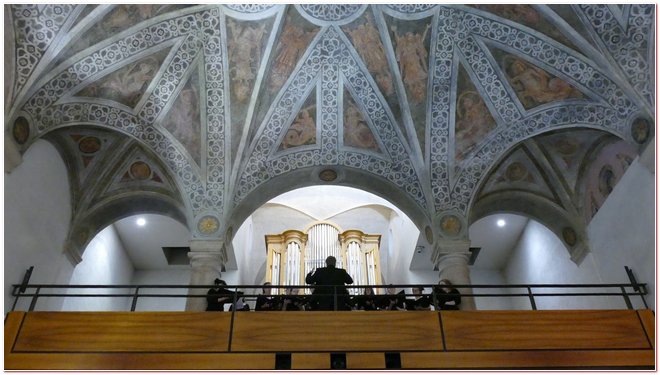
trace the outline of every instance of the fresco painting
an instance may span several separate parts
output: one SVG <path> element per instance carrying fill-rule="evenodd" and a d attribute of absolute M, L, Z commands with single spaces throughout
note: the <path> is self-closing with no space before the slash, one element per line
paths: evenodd
<path fill-rule="evenodd" d="M 310 94 L 306 101 L 304 106 L 297 114 L 289 128 L 286 132 L 278 150 L 284 150 L 297 147 L 316 144 L 317 140 L 316 119 L 316 104 L 315 100 L 316 96 L 316 92 L 314 89 Z"/>
<path fill-rule="evenodd" d="M 201 166 L 201 127 L 200 110 L 199 89 L 199 71 L 197 67 L 192 73 L 173 104 L 168 113 L 163 119 L 162 124 L 186 149 L 198 166 Z"/>
<path fill-rule="evenodd" d="M 344 95 L 343 137 L 344 145 L 352 147 L 380 152 L 380 149 L 373 133 L 369 127 L 367 122 L 355 102 L 350 96 L 349 92 L 345 90 Z"/>
<path fill-rule="evenodd" d="M 82 97 L 96 97 L 115 101 L 125 105 L 131 108 L 135 108 L 143 96 L 149 85 L 157 73 L 170 49 L 166 49 L 132 63 L 102 78 L 90 85 L 79 91 L 75 96 Z"/>
<path fill-rule="evenodd" d="M 476 90 L 463 66 L 459 67 L 458 79 L 457 96 L 455 120 L 455 160 L 459 162 L 465 159 L 469 153 L 473 151 L 479 142 L 491 132 L 496 127 L 496 123 L 480 94 Z"/>

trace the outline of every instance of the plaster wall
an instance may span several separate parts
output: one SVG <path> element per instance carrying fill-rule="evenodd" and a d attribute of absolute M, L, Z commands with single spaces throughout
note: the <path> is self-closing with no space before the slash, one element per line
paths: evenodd
<path fill-rule="evenodd" d="M 655 207 L 653 203 L 655 198 L 655 176 L 636 159 L 629 167 L 592 220 L 587 229 L 592 252 L 603 277 L 603 283 L 630 283 L 623 266 L 631 268 L 638 282 L 648 284 L 648 294 L 646 298 L 650 308 L 655 309 L 656 278 L 655 273 Z M 640 298 L 633 298 L 632 302 L 636 308 L 643 308 Z"/>
<path fill-rule="evenodd" d="M 131 284 L 133 280 L 134 267 L 123 246 L 114 225 L 110 225 L 94 237 L 84 251 L 82 262 L 75 267 L 71 278 L 70 285 L 92 285 L 96 284 L 119 285 Z M 63 310 L 70 311 L 126 311 L 130 309 L 130 299 L 126 297 L 110 297 L 76 298 L 72 297 L 64 299 Z M 129 289 L 70 289 L 70 293 L 118 294 L 133 292 Z"/>
<path fill-rule="evenodd" d="M 132 284 L 153 285 L 187 285 L 190 281 L 190 269 L 168 269 L 166 270 L 136 270 L 133 274 Z M 140 297 L 136 306 L 136 311 L 185 311 L 186 298 L 176 298 Z M 186 294 L 189 290 L 176 288 L 145 288 L 140 290 L 140 293 L 167 294 Z"/>
<path fill-rule="evenodd" d="M 470 274 L 471 284 L 494 285 L 503 285 L 507 283 L 501 270 L 497 269 L 477 269 L 470 267 Z M 508 310 L 512 309 L 512 297 L 475 297 L 475 302 L 477 310 Z M 473 288 L 473 293 L 505 294 L 519 292 L 508 288 Z"/>
<path fill-rule="evenodd" d="M 68 284 L 73 267 L 63 252 L 71 215 L 70 189 L 65 165 L 55 148 L 48 141 L 38 140 L 24 153 L 22 163 L 9 173 L 5 173 L 4 186 L 4 264 L 7 265 L 4 270 L 5 294 L 5 313 L 9 312 L 15 299 L 11 298 L 12 286 L 21 282 L 26 270 L 31 266 L 35 266 L 29 283 Z M 35 307 L 40 310 L 59 310 L 63 301 L 52 298 L 41 298 Z M 17 304 L 16 310 L 26 310 L 30 302 L 25 300 Z"/>
<path fill-rule="evenodd" d="M 530 220 L 527 225 L 519 242 L 513 252 L 505 269 L 504 274 L 508 284 L 596 284 L 605 282 L 600 276 L 593 254 L 588 254 L 579 266 L 572 262 L 567 249 L 556 235 L 540 223 Z M 625 308 L 624 298 L 606 297 L 536 297 L 535 301 L 538 309 L 590 309 L 613 308 Z M 589 292 L 600 291 L 617 292 L 617 289 L 573 289 L 533 288 L 534 293 L 546 293 Z M 514 309 L 531 309 L 529 299 L 512 298 L 511 304 Z M 523 292 L 521 289 L 515 292 Z"/>

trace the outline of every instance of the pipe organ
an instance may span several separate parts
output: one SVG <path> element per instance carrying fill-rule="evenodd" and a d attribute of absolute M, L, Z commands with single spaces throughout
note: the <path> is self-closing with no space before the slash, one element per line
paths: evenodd
<path fill-rule="evenodd" d="M 337 267 L 346 269 L 353 279 L 355 285 L 377 285 L 381 284 L 380 273 L 380 262 L 379 255 L 380 235 L 366 234 L 358 230 L 349 230 L 342 232 L 334 225 L 327 223 L 318 223 L 313 225 L 305 232 L 294 230 L 288 230 L 280 234 L 265 236 L 266 246 L 268 254 L 266 280 L 276 285 L 305 285 L 305 276 L 316 268 L 325 267 L 325 259 L 332 254 L 337 260 Z M 357 288 L 349 288 L 350 294 L 358 294 L 362 292 Z"/>

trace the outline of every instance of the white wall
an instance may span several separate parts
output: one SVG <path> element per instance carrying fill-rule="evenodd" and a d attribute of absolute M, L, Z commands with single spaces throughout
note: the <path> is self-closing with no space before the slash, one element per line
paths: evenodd
<path fill-rule="evenodd" d="M 95 236 L 86 248 L 82 256 L 82 262 L 75 267 L 71 278 L 70 285 L 123 285 L 132 284 L 134 268 L 118 236 L 114 225 L 110 225 Z M 64 300 L 63 310 L 71 311 L 127 311 L 130 307 L 128 297 L 108 297 L 80 298 L 71 297 Z M 129 289 L 70 289 L 70 293 L 119 294 L 133 292 Z"/>
<path fill-rule="evenodd" d="M 63 246 L 69 227 L 71 216 L 70 189 L 65 165 L 55 148 L 48 141 L 38 140 L 24 153 L 22 163 L 9 174 L 5 174 L 4 186 L 4 251 L 5 313 L 9 312 L 15 299 L 11 298 L 12 284 L 17 284 L 21 282 L 27 268 L 35 266 L 30 283 L 67 284 L 73 268 L 63 253 Z M 38 310 L 59 310 L 62 301 L 50 298 L 42 298 L 37 305 Z M 26 300 L 17 305 L 17 310 L 26 310 L 30 302 Z"/>
<path fill-rule="evenodd" d="M 656 263 L 655 256 L 655 176 L 636 159 L 627 170 L 622 179 L 618 182 L 608 198 L 589 224 L 588 233 L 591 249 L 603 276 L 603 282 L 610 283 L 630 283 L 623 267 L 629 266 L 635 275 L 638 282 L 649 284 L 649 292 L 647 299 L 650 308 L 655 310 L 655 295 L 656 291 L 655 280 Z M 632 301 L 637 303 L 634 307 L 643 308 L 639 303 L 639 297 Z"/>
<path fill-rule="evenodd" d="M 596 284 L 603 283 L 593 255 L 589 253 L 579 266 L 572 262 L 566 248 L 556 235 L 540 223 L 530 219 L 504 271 L 505 278 L 509 284 Z M 538 309 L 572 309 L 625 308 L 624 298 L 592 297 L 535 297 Z M 512 307 L 519 309 L 530 309 L 529 301 L 521 298 L 517 298 L 512 301 Z M 544 288 L 534 290 L 535 292 L 546 293 L 560 292 L 565 293 L 570 291 L 563 289 Z M 581 290 L 572 290 L 569 292 L 594 291 L 592 288 Z M 617 292 L 616 288 L 607 291 Z"/>
<path fill-rule="evenodd" d="M 191 273 L 190 269 L 167 269 L 165 270 L 136 270 L 133 274 L 133 278 L 131 284 L 148 285 L 188 285 L 190 282 L 190 277 Z M 136 307 L 136 311 L 184 311 L 186 304 L 186 297 L 139 297 Z M 140 290 L 140 294 L 188 294 L 188 288 L 146 288 Z"/>
<path fill-rule="evenodd" d="M 501 270 L 493 269 L 477 269 L 470 267 L 470 276 L 471 284 L 492 285 L 501 285 L 508 284 L 502 273 Z M 510 297 L 475 297 L 476 310 L 508 310 L 513 309 L 512 302 Z M 506 288 L 481 288 L 483 289 L 474 288 L 473 293 L 503 294 L 514 293 L 518 293 L 519 291 Z"/>

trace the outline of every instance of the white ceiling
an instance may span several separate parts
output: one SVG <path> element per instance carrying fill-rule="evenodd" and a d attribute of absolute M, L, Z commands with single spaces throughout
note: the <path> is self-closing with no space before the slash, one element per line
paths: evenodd
<path fill-rule="evenodd" d="M 517 244 L 520 237 L 529 219 L 520 215 L 508 214 L 496 214 L 482 218 L 471 225 L 469 229 L 469 237 L 471 241 L 471 247 L 482 247 L 473 267 L 473 268 L 494 269 L 501 269 L 506 266 L 509 256 Z M 505 221 L 504 227 L 499 227 L 496 222 L 501 219 Z"/>
<path fill-rule="evenodd" d="M 162 247 L 185 247 L 189 245 L 191 234 L 185 226 L 170 218 L 161 215 L 145 214 L 124 218 L 114 224 L 122 243 L 136 270 L 148 270 L 178 268 L 185 268 L 188 266 L 168 265 Z M 528 219 L 519 215 L 507 214 L 498 214 L 483 218 L 471 225 L 469 232 L 472 247 L 482 247 L 473 268 L 492 269 L 500 269 L 505 266 L 511 252 L 517 243 Z M 378 204 L 395 208 L 388 202 L 371 194 L 359 190 L 342 187 L 316 186 L 288 192 L 268 202 L 280 204 L 302 211 L 320 220 L 354 208 L 368 204 Z M 413 269 L 433 269 L 431 264 L 414 266 L 422 261 L 429 262 L 431 249 L 424 249 L 424 254 L 417 254 L 413 259 Z M 135 222 L 140 216 L 146 220 L 146 225 L 140 227 Z M 503 227 L 497 227 L 496 221 L 503 218 L 507 224 Z"/>
<path fill-rule="evenodd" d="M 121 241 L 136 270 L 145 270 L 175 268 L 186 268 L 189 266 L 169 266 L 162 249 L 164 247 L 184 247 L 189 246 L 191 235 L 188 229 L 182 224 L 166 216 L 150 214 L 131 216 L 118 221 L 114 225 Z M 143 227 L 138 226 L 136 222 L 138 218 L 144 218 L 146 223 Z"/>

